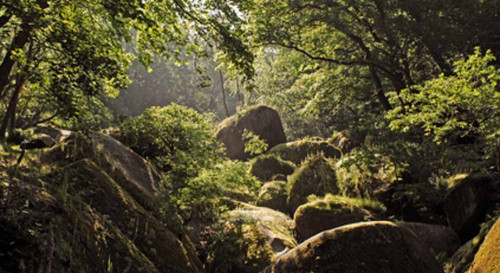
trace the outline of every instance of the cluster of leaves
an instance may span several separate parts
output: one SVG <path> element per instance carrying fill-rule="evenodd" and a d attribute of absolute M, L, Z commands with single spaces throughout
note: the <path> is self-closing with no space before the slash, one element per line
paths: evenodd
<path fill-rule="evenodd" d="M 245 152 L 250 154 L 253 155 L 258 155 L 263 153 L 267 151 L 268 147 L 268 144 L 257 135 L 251 131 L 244 129 L 242 136 L 245 143 Z"/>
<path fill-rule="evenodd" d="M 223 205 L 220 199 L 222 196 L 235 198 L 247 201 L 254 199 L 259 186 L 258 182 L 255 177 L 248 173 L 248 167 L 246 163 L 230 161 L 224 158 L 222 149 L 216 139 L 210 116 L 199 114 L 195 110 L 174 104 L 164 107 L 151 107 L 138 117 L 126 119 L 121 125 L 121 139 L 135 151 L 144 157 L 149 159 L 165 173 L 165 199 L 169 201 L 172 209 L 179 209 L 186 220 L 196 215 L 200 216 L 212 217 L 222 209 Z"/>

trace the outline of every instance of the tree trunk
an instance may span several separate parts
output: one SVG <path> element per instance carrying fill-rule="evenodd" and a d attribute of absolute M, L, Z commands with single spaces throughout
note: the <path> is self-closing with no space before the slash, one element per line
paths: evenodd
<path fill-rule="evenodd" d="M 377 98 L 383 107 L 386 111 L 392 110 L 392 107 L 384 93 L 382 82 L 375 69 L 371 64 L 369 67 L 369 71 L 373 82 L 376 88 L 376 94 Z"/>
<path fill-rule="evenodd" d="M 0 17 L 0 28 L 1 28 L 6 24 L 8 23 L 12 16 L 12 14 L 6 14 Z"/>
<path fill-rule="evenodd" d="M 6 54 L 2 63 L 0 66 L 0 99 L 6 96 L 6 87 L 9 83 L 9 77 L 13 68 L 15 64 L 15 60 L 11 58 L 12 56 L 12 51 L 24 48 L 29 38 L 29 32 L 26 28 L 22 28 L 20 32 L 18 32 L 13 41 L 10 48 Z"/>
<path fill-rule="evenodd" d="M 2 123 L 0 127 L 0 142 L 4 142 L 7 129 L 9 124 L 9 120 L 15 123 L 15 118 L 17 103 L 18 103 L 20 94 L 25 82 L 26 78 L 25 76 L 20 76 L 22 77 L 18 83 L 17 82 L 16 87 L 9 102 L 9 104 L 4 117 Z M 16 124 L 11 124 L 11 129 L 14 125 Z"/>
<path fill-rule="evenodd" d="M 227 104 L 225 91 L 224 88 L 224 80 L 223 76 L 222 71 L 219 71 L 219 73 L 221 84 L 221 88 L 223 99 L 223 103 L 225 111 L 226 117 L 228 117 L 230 116 Z"/>

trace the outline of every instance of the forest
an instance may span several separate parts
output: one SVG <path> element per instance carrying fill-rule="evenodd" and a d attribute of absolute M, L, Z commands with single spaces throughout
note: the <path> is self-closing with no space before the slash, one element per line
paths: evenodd
<path fill-rule="evenodd" d="M 500 0 L 18 0 L 0 0 L 0 273 L 106 272 L 211 273 L 321 273 L 334 272 L 401 273 L 500 273 Z"/>

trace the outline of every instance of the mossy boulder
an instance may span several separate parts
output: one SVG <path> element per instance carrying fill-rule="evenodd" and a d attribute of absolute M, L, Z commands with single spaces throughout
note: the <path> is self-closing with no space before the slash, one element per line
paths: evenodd
<path fill-rule="evenodd" d="M 144 209 L 136 200 L 115 181 L 95 164 L 88 159 L 84 159 L 57 170 L 47 178 L 56 191 L 60 191 L 61 195 L 81 200 L 87 204 L 97 213 L 105 217 L 125 236 L 130 240 L 134 247 L 144 255 L 155 267 L 160 272 L 201 272 L 201 264 L 197 257 L 188 251 L 186 246 L 181 242 L 182 236 L 178 237 L 149 212 Z"/>
<path fill-rule="evenodd" d="M 278 145 L 270 150 L 268 153 L 277 155 L 283 159 L 294 163 L 298 165 L 310 155 L 321 153 L 328 158 L 340 158 L 341 152 L 338 148 L 330 144 L 327 139 L 319 138 L 305 138 L 303 139 Z"/>
<path fill-rule="evenodd" d="M 288 186 L 289 187 L 288 194 L 287 205 L 290 213 L 293 214 L 299 206 L 307 202 L 307 197 L 314 194 L 320 196 L 324 195 L 328 193 L 336 194 L 340 191 L 337 184 L 336 173 L 332 166 L 332 162 L 322 155 L 314 155 L 307 158 L 297 170 L 289 177 Z"/>
<path fill-rule="evenodd" d="M 338 196 L 329 195 L 324 198 L 318 199 L 305 204 L 301 206 L 295 211 L 294 220 L 298 238 L 301 242 L 323 231 L 335 228 L 341 226 L 353 223 L 376 220 L 376 217 L 368 210 L 372 207 L 370 203 L 364 200 L 349 198 Z"/>
<path fill-rule="evenodd" d="M 285 161 L 275 155 L 262 155 L 252 160 L 251 166 L 249 171 L 260 180 L 263 181 L 268 181 L 277 175 L 281 174 L 282 175 L 289 175 L 293 173 L 296 167 L 293 163 L 289 161 Z"/>
<path fill-rule="evenodd" d="M 268 145 L 268 150 L 279 144 L 286 142 L 286 138 L 280 118 L 276 110 L 266 106 L 257 106 L 248 109 L 245 111 L 228 118 L 221 122 L 217 131 L 217 140 L 224 144 L 226 148 L 226 153 L 229 158 L 234 159 L 245 160 L 253 156 L 245 152 L 245 142 L 243 138 L 243 134 L 245 130 L 249 131 L 256 135 Z"/>
<path fill-rule="evenodd" d="M 400 226 L 406 228 L 413 232 L 432 252 L 435 256 L 442 255 L 447 258 L 451 257 L 456 250 L 460 247 L 460 241 L 458 236 L 453 230 L 446 226 L 428 224 L 420 223 L 406 222 L 402 222 L 397 224 Z"/>
<path fill-rule="evenodd" d="M 496 221 L 496 222 L 486 236 L 484 241 L 476 254 L 473 262 L 471 268 L 471 273 L 496 272 L 500 272 L 500 219 Z"/>
<path fill-rule="evenodd" d="M 393 218 L 407 222 L 416 222 L 443 225 L 447 225 L 446 218 L 443 206 L 446 194 L 445 189 L 438 189 L 429 183 L 422 183 L 410 184 L 402 181 L 400 182 L 396 182 L 378 192 L 375 198 L 387 207 L 387 215 Z"/>
<path fill-rule="evenodd" d="M 207 256 L 206 271 L 209 273 L 227 273 L 231 272 L 246 273 L 257 273 L 270 264 L 279 257 L 297 245 L 293 235 L 293 222 L 289 217 L 282 213 L 267 208 L 257 207 L 246 204 L 240 204 L 240 207 L 228 213 L 215 225 L 209 231 L 208 245 L 205 251 Z"/>
<path fill-rule="evenodd" d="M 363 141 L 363 137 L 359 135 L 357 136 L 351 132 L 349 131 L 342 131 L 338 132 L 334 132 L 328 141 L 330 144 L 336 147 L 344 153 L 348 153 L 349 152 L 354 148 L 360 146 Z"/>
<path fill-rule="evenodd" d="M 272 265 L 265 269 L 262 273 L 307 273 L 311 272 L 320 273 L 338 272 L 349 273 L 356 273 L 360 272 L 371 273 L 385 272 L 390 273 L 441 273 L 442 269 L 428 250 L 413 233 L 390 222 L 368 222 L 343 226 L 335 229 L 323 232 L 302 243 L 297 247 L 283 256 Z"/>
<path fill-rule="evenodd" d="M 44 155 L 42 160 L 49 162 L 53 162 L 61 166 L 85 158 L 89 158 L 103 170 L 108 174 L 142 206 L 147 209 L 151 209 L 155 206 L 151 201 L 158 195 L 162 177 L 155 167 L 143 158 L 117 140 L 110 136 L 100 133 L 94 132 L 87 135 L 75 134 L 65 139 L 65 141 L 54 147 Z"/>
<path fill-rule="evenodd" d="M 496 191 L 500 182 L 500 178 L 497 174 L 481 172 L 463 176 L 459 179 L 455 179 L 450 185 L 450 189 L 445 201 L 444 208 L 449 226 L 457 232 L 464 243 L 476 235 L 480 229 L 480 225 L 485 219 L 485 217 L 488 212 L 498 200 L 494 200 Z"/>
<path fill-rule="evenodd" d="M 264 184 L 260 190 L 256 204 L 257 206 L 270 208 L 287 214 L 287 194 L 286 185 L 287 185 L 285 181 L 272 181 Z"/>

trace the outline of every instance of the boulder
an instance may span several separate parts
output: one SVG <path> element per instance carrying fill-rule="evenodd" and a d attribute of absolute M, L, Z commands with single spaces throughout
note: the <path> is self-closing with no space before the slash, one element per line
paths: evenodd
<path fill-rule="evenodd" d="M 211 233 L 208 239 L 207 256 L 206 271 L 209 273 L 227 273 L 231 272 L 246 273 L 255 273 L 259 272 L 273 261 L 297 245 L 293 235 L 293 222 L 289 217 L 282 213 L 266 208 L 257 207 L 246 204 L 240 204 L 240 207 L 228 213 L 215 225 L 210 229 Z"/>
<path fill-rule="evenodd" d="M 331 230 L 323 232 L 311 238 L 283 256 L 270 266 L 265 269 L 262 273 L 307 273 L 311 272 L 320 273 L 334 272 L 353 273 L 363 272 L 368 273 L 377 273 L 381 272 L 390 273 L 441 273 L 442 269 L 428 250 L 413 233 L 390 222 L 368 222 L 348 225 Z"/>
<path fill-rule="evenodd" d="M 272 108 L 265 106 L 257 106 L 247 110 L 242 113 L 232 116 L 221 122 L 217 131 L 217 140 L 224 144 L 226 151 L 228 157 L 232 159 L 245 160 L 253 156 L 245 152 L 245 142 L 242 136 L 244 131 L 247 130 L 259 136 L 260 139 L 265 141 L 268 146 L 268 150 L 279 144 L 286 142 L 286 138 L 280 118 L 277 112 Z"/>
<path fill-rule="evenodd" d="M 44 134 L 49 136 L 54 139 L 57 143 L 64 141 L 67 138 L 73 134 L 73 132 L 68 130 L 54 128 L 52 127 L 36 126 L 33 132 L 36 134 Z"/>
<path fill-rule="evenodd" d="M 297 233 L 298 239 L 303 241 L 323 231 L 335 228 L 341 226 L 353 223 L 375 220 L 376 217 L 368 210 L 357 205 L 357 203 L 361 203 L 362 200 L 330 195 L 329 196 L 304 204 L 297 209 L 294 215 L 294 221 Z"/>
<path fill-rule="evenodd" d="M 473 273 L 500 272 L 500 219 L 498 219 L 493 226 L 486 236 L 479 250 L 476 254 L 472 264 L 470 272 Z"/>
<path fill-rule="evenodd" d="M 340 158 L 341 152 L 338 148 L 330 144 L 327 139 L 319 138 L 306 138 L 304 139 L 278 145 L 269 151 L 268 153 L 277 155 L 283 159 L 294 163 L 298 165 L 310 155 L 321 153 L 328 158 Z"/>
<path fill-rule="evenodd" d="M 202 272 L 202 265 L 194 253 L 189 251 L 189 246 L 184 244 L 175 234 L 149 212 L 144 209 L 129 193 L 95 164 L 88 159 L 83 159 L 57 170 L 48 176 L 47 180 L 51 181 L 51 186 L 57 190 L 62 189 L 64 194 L 73 198 L 77 198 L 86 204 L 96 213 L 103 216 L 122 234 L 130 240 L 130 244 L 153 264 L 158 272 Z"/>
<path fill-rule="evenodd" d="M 443 208 L 445 193 L 443 190 L 439 190 L 429 183 L 422 183 L 410 184 L 402 181 L 400 182 L 395 182 L 388 187 L 381 190 L 376 194 L 376 199 L 385 205 L 387 209 L 387 215 L 393 218 L 404 221 L 443 225 L 447 225 L 446 218 Z"/>
<path fill-rule="evenodd" d="M 289 187 L 287 204 L 289 211 L 292 215 L 299 206 L 307 202 L 307 197 L 314 194 L 315 195 L 322 196 L 328 193 L 337 194 L 339 190 L 337 184 L 336 173 L 332 167 L 332 163 L 322 155 L 314 155 L 307 158 L 302 164 L 289 178 Z"/>
<path fill-rule="evenodd" d="M 260 190 L 256 204 L 257 206 L 270 208 L 287 214 L 287 194 L 286 185 L 287 185 L 285 181 L 272 181 L 264 184 Z"/>
<path fill-rule="evenodd" d="M 107 135 L 93 132 L 86 136 L 81 134 L 76 134 L 68 138 L 63 142 L 51 149 L 44 157 L 45 160 L 54 162 L 57 164 L 64 165 L 85 158 L 89 158 L 108 174 L 128 192 L 133 196 L 135 200 L 148 209 L 153 208 L 152 200 L 158 195 L 162 177 L 155 167 L 153 166 L 143 158 L 117 140 Z"/>
<path fill-rule="evenodd" d="M 457 180 L 451 185 L 445 201 L 444 208 L 449 226 L 457 232 L 463 242 L 467 241 L 476 235 L 480 229 L 480 225 L 484 220 L 490 205 L 493 204 L 491 198 L 494 194 L 493 185 L 500 182 L 499 176 L 488 173 L 474 173 L 463 177 L 463 179 Z"/>
<path fill-rule="evenodd" d="M 292 162 L 283 160 L 277 156 L 273 155 L 262 155 L 252 160 L 250 170 L 250 172 L 260 180 L 263 181 L 268 181 L 277 175 L 289 175 L 293 173 L 296 167 Z"/>
<path fill-rule="evenodd" d="M 444 253 L 445 257 L 450 257 L 460 246 L 460 241 L 458 236 L 453 230 L 446 226 L 428 224 L 420 223 L 406 222 L 398 223 L 399 226 L 406 228 L 413 232 L 432 252 L 436 256 Z"/>

